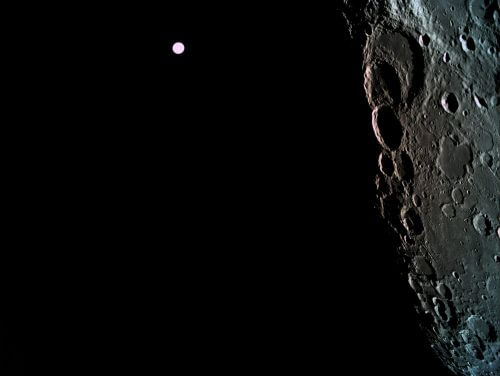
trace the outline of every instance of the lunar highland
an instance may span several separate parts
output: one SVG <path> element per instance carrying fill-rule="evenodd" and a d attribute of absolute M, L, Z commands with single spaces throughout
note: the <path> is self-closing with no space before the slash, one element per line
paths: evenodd
<path fill-rule="evenodd" d="M 344 0 L 343 11 L 352 36 L 363 44 L 364 87 L 372 111 L 371 126 L 380 146 L 379 170 L 376 181 L 381 214 L 400 238 L 399 255 L 404 261 L 409 284 L 413 290 L 421 327 L 437 355 L 447 367 L 457 375 L 480 376 L 500 376 L 500 188 L 499 127 L 500 70 L 499 66 L 500 0 L 370 0 L 358 1 Z"/>

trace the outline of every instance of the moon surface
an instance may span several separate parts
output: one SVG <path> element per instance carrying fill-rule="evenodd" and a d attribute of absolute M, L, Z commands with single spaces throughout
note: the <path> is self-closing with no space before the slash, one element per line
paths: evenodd
<path fill-rule="evenodd" d="M 344 0 L 343 9 L 351 34 L 363 44 L 364 89 L 372 112 L 372 129 L 380 146 L 379 173 L 375 178 L 382 215 L 400 238 L 399 255 L 405 262 L 409 285 L 413 289 L 421 326 L 437 355 L 447 367 L 457 375 L 484 376 L 500 376 L 500 174 L 499 141 L 500 116 L 499 112 L 500 80 L 498 34 L 500 30 L 500 0 L 445 1 L 433 0 L 365 0 L 360 3 Z"/>

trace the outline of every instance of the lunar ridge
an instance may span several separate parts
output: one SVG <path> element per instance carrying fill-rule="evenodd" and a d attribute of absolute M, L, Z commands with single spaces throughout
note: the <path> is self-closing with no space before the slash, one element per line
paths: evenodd
<path fill-rule="evenodd" d="M 372 113 L 371 119 L 374 136 L 380 145 L 379 174 L 375 177 L 381 214 L 400 239 L 398 253 L 404 262 L 409 284 L 414 293 L 420 325 L 436 354 L 455 375 L 480 376 L 500 376 L 500 370 L 500 133 L 499 99 L 500 95 L 499 41 L 500 29 L 500 0 L 366 0 L 358 2 L 344 0 L 342 8 L 351 36 L 363 46 L 364 91 Z"/>

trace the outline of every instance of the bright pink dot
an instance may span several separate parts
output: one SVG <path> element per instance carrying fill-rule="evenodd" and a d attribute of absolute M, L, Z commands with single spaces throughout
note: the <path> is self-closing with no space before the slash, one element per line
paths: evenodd
<path fill-rule="evenodd" d="M 181 42 L 177 42 L 173 44 L 172 50 L 173 52 L 178 55 L 182 54 L 185 50 L 185 47 L 183 43 Z"/>

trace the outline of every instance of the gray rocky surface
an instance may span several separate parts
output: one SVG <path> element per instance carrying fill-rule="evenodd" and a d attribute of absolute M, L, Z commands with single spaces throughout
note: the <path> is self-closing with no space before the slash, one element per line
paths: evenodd
<path fill-rule="evenodd" d="M 498 66 L 500 31 L 500 1 L 486 0 L 451 1 L 428 0 L 365 0 L 361 1 L 344 1 L 343 10 L 352 35 L 363 43 L 364 86 L 368 103 L 372 110 L 372 127 L 380 146 L 379 173 L 376 178 L 381 213 L 401 239 L 400 254 L 407 266 L 408 282 L 415 293 L 421 325 L 437 354 L 451 371 L 459 375 L 500 376 L 500 252 L 499 207 L 500 189 L 499 126 L 500 71 Z"/>

